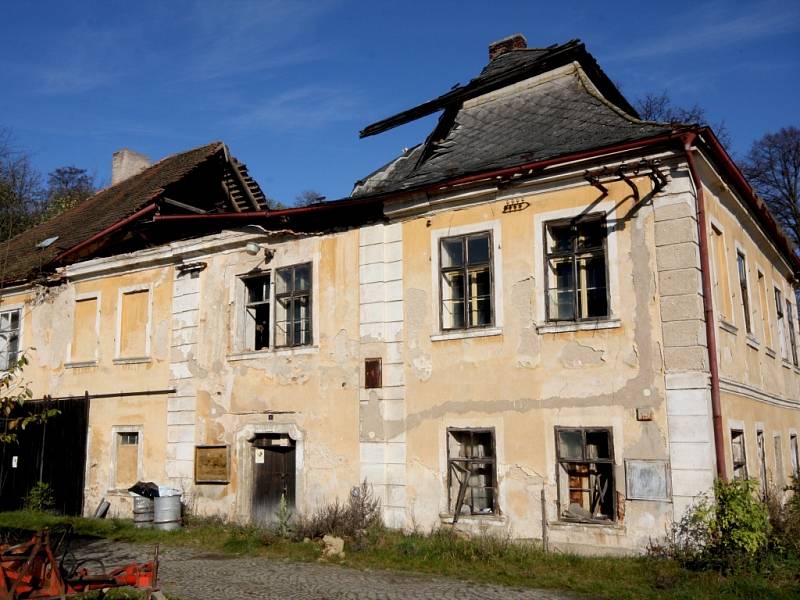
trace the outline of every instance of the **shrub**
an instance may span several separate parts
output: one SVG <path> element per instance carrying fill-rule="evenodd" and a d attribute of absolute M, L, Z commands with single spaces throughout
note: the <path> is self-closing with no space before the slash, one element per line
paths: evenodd
<path fill-rule="evenodd" d="M 359 486 L 353 488 L 346 502 L 341 502 L 337 499 L 332 502 L 322 506 L 307 517 L 302 516 L 297 519 L 295 525 L 295 534 L 298 539 L 308 538 L 313 539 L 329 535 L 354 538 L 359 537 L 367 530 L 380 525 L 381 521 L 381 506 L 380 499 L 375 497 L 370 485 L 365 481 Z"/>
<path fill-rule="evenodd" d="M 43 512 L 52 510 L 55 506 L 55 497 L 52 487 L 47 483 L 39 481 L 29 491 L 24 500 L 24 508 L 27 510 Z"/>
<path fill-rule="evenodd" d="M 767 505 L 757 497 L 757 482 L 753 480 L 735 480 L 728 482 L 717 480 L 713 487 L 713 503 L 704 497 L 690 509 L 673 527 L 666 543 L 662 545 L 650 545 L 651 554 L 666 556 L 675 559 L 684 566 L 697 569 L 713 569 L 723 572 L 733 572 L 751 568 L 761 561 L 769 547 L 771 529 Z"/>

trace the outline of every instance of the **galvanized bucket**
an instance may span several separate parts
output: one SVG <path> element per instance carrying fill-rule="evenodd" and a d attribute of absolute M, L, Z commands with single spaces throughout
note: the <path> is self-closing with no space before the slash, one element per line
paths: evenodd
<path fill-rule="evenodd" d="M 158 497 L 154 498 L 154 518 L 153 520 L 155 528 L 165 531 L 172 531 L 181 528 L 181 496 L 179 495 Z"/>
<path fill-rule="evenodd" d="M 140 528 L 147 528 L 152 526 L 154 518 L 154 502 L 152 499 L 137 495 L 133 497 L 133 514 L 135 527 Z"/>

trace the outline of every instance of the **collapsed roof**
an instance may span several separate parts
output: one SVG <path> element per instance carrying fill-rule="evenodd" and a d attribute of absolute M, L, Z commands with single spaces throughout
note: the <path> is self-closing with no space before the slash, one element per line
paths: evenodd
<path fill-rule="evenodd" d="M 116 228 L 115 251 L 144 243 L 139 231 L 124 230 L 118 226 L 150 211 L 199 214 L 204 213 L 263 211 L 267 209 L 265 196 L 258 185 L 249 175 L 246 167 L 230 155 L 224 142 L 215 142 L 166 157 L 141 172 L 98 192 L 74 207 L 16 236 L 0 249 L 0 281 L 6 284 L 34 277 L 64 263 L 68 255 L 73 260 L 84 252 L 98 252 L 99 246 L 107 243 L 111 230 Z"/>

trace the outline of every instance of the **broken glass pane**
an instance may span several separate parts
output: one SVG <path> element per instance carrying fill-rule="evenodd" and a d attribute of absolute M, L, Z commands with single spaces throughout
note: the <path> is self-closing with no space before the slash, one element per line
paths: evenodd
<path fill-rule="evenodd" d="M 489 249 L 489 242 L 490 236 L 488 234 L 477 237 L 472 237 L 468 238 L 468 264 L 484 263 L 489 261 L 490 250 Z"/>
<path fill-rule="evenodd" d="M 559 458 L 567 460 L 574 459 L 579 460 L 583 458 L 583 438 L 580 430 L 562 430 L 558 430 L 559 448 Z"/>
<path fill-rule="evenodd" d="M 453 238 L 451 239 L 443 239 L 441 242 L 441 255 L 442 267 L 456 267 L 464 265 L 462 238 Z"/>

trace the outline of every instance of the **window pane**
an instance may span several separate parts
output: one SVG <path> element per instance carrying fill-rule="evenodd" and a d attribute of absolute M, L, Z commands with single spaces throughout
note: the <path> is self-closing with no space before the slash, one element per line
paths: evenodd
<path fill-rule="evenodd" d="M 547 253 L 572 251 L 573 231 L 572 226 L 568 223 L 563 225 L 552 225 L 548 226 L 549 237 Z"/>
<path fill-rule="evenodd" d="M 586 459 L 611 459 L 610 442 L 608 432 L 604 431 L 586 431 Z"/>
<path fill-rule="evenodd" d="M 251 337 L 252 345 L 248 344 L 254 350 L 266 349 L 269 345 L 268 337 L 269 323 L 269 304 L 263 303 L 247 309 L 247 315 L 250 322 L 247 327 L 248 331 L 252 331 Z"/>
<path fill-rule="evenodd" d="M 10 313 L 11 327 L 11 329 L 15 330 L 19 329 L 19 315 L 20 315 L 19 311 L 14 311 Z"/>
<path fill-rule="evenodd" d="M 247 303 L 253 303 L 262 302 L 268 300 L 269 296 L 268 291 L 269 277 L 252 277 L 244 280 L 247 291 Z"/>
<path fill-rule="evenodd" d="M 311 287 L 311 269 L 309 264 L 305 264 L 303 265 L 299 265 L 295 267 L 295 284 L 294 291 L 308 291 Z"/>
<path fill-rule="evenodd" d="M 577 249 L 580 250 L 590 248 L 602 247 L 605 234 L 605 223 L 601 220 L 596 219 L 588 222 L 577 224 Z"/>
<path fill-rule="evenodd" d="M 277 277 L 276 286 L 276 294 L 283 294 L 292 291 L 292 280 L 293 270 L 290 266 L 289 268 L 278 269 L 276 273 Z"/>
<path fill-rule="evenodd" d="M 467 251 L 469 264 L 484 263 L 489 261 L 490 252 L 489 235 L 483 235 L 479 237 L 469 237 L 467 243 L 468 247 Z"/>
<path fill-rule="evenodd" d="M 464 317 L 464 300 L 465 296 L 464 277 L 462 270 L 457 272 L 442 273 L 442 296 L 443 300 L 442 313 L 442 324 L 444 328 L 457 328 L 465 326 Z"/>
<path fill-rule="evenodd" d="M 441 242 L 441 261 L 443 267 L 452 267 L 461 266 L 464 264 L 463 251 L 463 238 L 453 238 L 449 239 L 443 239 Z"/>
<path fill-rule="evenodd" d="M 607 302 L 605 270 L 605 261 L 603 255 L 594 255 L 578 258 L 577 262 L 579 282 L 579 294 L 580 314 L 581 318 L 593 318 L 607 316 L 608 311 Z"/>
<path fill-rule="evenodd" d="M 488 267 L 481 269 L 473 269 L 469 271 L 469 326 L 481 326 L 490 324 L 492 322 L 491 309 L 491 277 Z"/>
<path fill-rule="evenodd" d="M 574 289 L 573 265 L 570 257 L 560 259 L 550 259 L 549 264 L 548 283 L 550 287 L 549 294 L 549 306 L 548 319 L 553 320 L 575 320 L 574 302 L 575 298 Z"/>
<path fill-rule="evenodd" d="M 570 459 L 575 459 L 579 460 L 583 458 L 583 454 L 582 450 L 583 442 L 581 431 L 577 430 L 558 430 L 559 448 L 559 458 L 567 460 Z"/>

